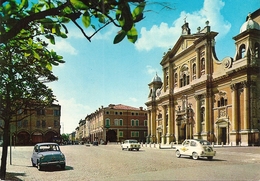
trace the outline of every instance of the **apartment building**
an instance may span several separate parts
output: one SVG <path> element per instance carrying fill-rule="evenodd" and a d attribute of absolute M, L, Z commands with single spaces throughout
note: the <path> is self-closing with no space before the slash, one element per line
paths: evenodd
<path fill-rule="evenodd" d="M 43 109 L 40 109 L 36 111 L 28 110 L 20 110 L 15 118 L 13 118 L 14 122 L 10 124 L 10 129 L 12 136 L 12 145 L 33 145 L 40 142 L 58 142 L 58 144 L 61 140 L 60 133 L 60 123 L 61 107 L 60 105 L 52 104 L 52 105 Z M 19 119 L 23 117 L 26 117 L 22 120 Z"/>
<path fill-rule="evenodd" d="M 147 116 L 146 111 L 142 107 L 138 108 L 133 107 L 121 104 L 110 104 L 109 106 L 100 108 L 93 113 L 90 114 L 85 117 L 85 122 L 83 121 L 80 122 L 78 130 L 81 130 L 80 126 L 84 129 L 84 134 L 82 130 L 83 137 L 79 138 L 79 139 L 92 142 L 96 140 L 103 142 L 120 142 L 126 139 L 135 139 L 141 142 L 145 142 L 147 135 Z"/>

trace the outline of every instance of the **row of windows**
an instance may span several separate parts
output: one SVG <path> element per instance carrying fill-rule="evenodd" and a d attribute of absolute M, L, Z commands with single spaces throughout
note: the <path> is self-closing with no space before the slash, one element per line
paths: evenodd
<path fill-rule="evenodd" d="M 135 138 L 133 137 L 139 137 L 140 135 L 139 136 L 139 131 L 131 131 L 131 137 Z M 124 137 L 124 132 L 123 131 L 119 131 L 119 137 Z M 147 136 L 147 132 L 144 132 L 144 135 L 142 136 L 146 137 Z"/>
<path fill-rule="evenodd" d="M 39 127 L 46 128 L 46 121 L 45 120 L 39 121 L 41 120 L 37 120 L 36 123 L 36 127 L 41 128 Z M 55 127 L 53 128 L 57 128 L 61 125 L 59 125 L 59 121 L 55 120 L 54 121 L 53 126 Z"/>
<path fill-rule="evenodd" d="M 106 112 L 107 115 L 111 114 L 118 115 L 123 115 L 123 112 L 118 112 L 116 111 L 112 113 L 113 112 L 107 111 Z M 133 115 L 139 115 L 139 113 L 137 112 L 131 112 L 131 115 L 135 116 Z"/>
<path fill-rule="evenodd" d="M 124 126 L 124 122 L 123 119 L 114 119 L 113 125 L 116 126 Z M 131 122 L 131 126 L 139 126 L 139 120 L 136 120 L 132 119 Z M 108 126 L 112 125 L 111 124 L 111 123 L 110 119 L 106 119 L 105 121 L 105 125 Z M 144 121 L 144 126 L 147 126 L 147 120 Z"/>
<path fill-rule="evenodd" d="M 28 120 L 21 120 L 23 121 L 18 121 L 17 123 L 17 127 L 20 128 L 27 128 L 29 127 Z M 46 122 L 45 120 L 39 121 L 41 120 L 37 120 L 36 123 L 36 127 L 39 128 L 46 128 Z M 55 120 L 54 119 L 53 126 L 56 128 L 60 127 L 59 126 L 59 121 Z"/>
<path fill-rule="evenodd" d="M 240 45 L 237 59 L 240 59 L 245 57 L 246 47 L 245 43 L 244 45 L 243 43 L 242 45 Z M 259 56 L 260 44 L 256 42 L 254 46 L 254 50 L 255 58 L 259 58 L 260 54 Z"/>
<path fill-rule="evenodd" d="M 189 67 L 187 65 L 183 65 L 180 71 L 180 74 L 176 73 L 174 75 L 174 87 L 178 87 L 179 84 L 179 87 L 182 87 L 190 84 L 190 74 Z M 205 58 L 202 58 L 200 61 L 200 75 L 204 75 L 205 73 Z M 196 79 L 196 76 L 197 66 L 195 62 L 192 66 L 192 79 Z M 166 72 L 166 85 L 169 85 L 168 79 L 169 80 L 168 72 Z"/>
<path fill-rule="evenodd" d="M 190 84 L 190 80 L 189 69 L 187 65 L 184 65 L 181 69 L 179 76 L 178 77 L 178 73 L 175 73 L 174 76 L 174 87 L 177 87 L 179 84 L 179 87 L 182 87 Z M 238 59 L 244 58 L 245 54 L 246 47 L 243 43 L 239 48 Z M 204 75 L 205 73 L 205 58 L 202 58 L 200 61 L 200 75 Z M 254 46 L 254 50 L 255 58 L 259 58 L 260 57 L 259 53 L 260 49 L 260 44 L 256 42 Z M 197 78 L 196 77 L 197 66 L 195 62 L 192 66 L 192 78 L 193 80 Z M 165 84 L 168 85 L 168 73 L 165 74 L 167 74 L 166 79 L 167 83 Z"/>
<path fill-rule="evenodd" d="M 37 110 L 37 115 L 46 115 L 46 111 L 43 109 L 39 110 Z M 23 114 L 22 113 L 26 115 L 28 114 L 28 110 L 26 109 L 22 110 L 21 108 L 17 113 L 19 114 Z M 53 110 L 53 115 L 56 116 L 60 116 L 60 110 Z"/>

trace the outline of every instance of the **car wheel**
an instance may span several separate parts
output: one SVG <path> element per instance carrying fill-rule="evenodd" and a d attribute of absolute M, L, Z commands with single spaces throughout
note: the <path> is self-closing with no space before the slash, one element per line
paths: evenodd
<path fill-rule="evenodd" d="M 197 153 L 195 152 L 192 153 L 192 158 L 195 160 L 197 160 L 199 157 Z"/>
<path fill-rule="evenodd" d="M 177 158 L 180 158 L 181 156 L 180 151 L 178 149 L 175 154 Z"/>
<path fill-rule="evenodd" d="M 32 165 L 34 167 L 37 165 L 33 163 L 33 159 L 31 159 Z"/>
<path fill-rule="evenodd" d="M 37 168 L 40 172 L 42 170 L 42 166 L 38 163 L 37 164 Z"/>
<path fill-rule="evenodd" d="M 136 150 L 139 151 L 139 149 Z"/>
<path fill-rule="evenodd" d="M 60 165 L 60 166 L 62 170 L 65 170 L 65 164 L 66 163 Z"/>
<path fill-rule="evenodd" d="M 211 161 L 213 158 L 213 156 L 209 156 L 209 157 L 206 158 Z"/>
<path fill-rule="evenodd" d="M 122 149 L 123 150 L 124 150 L 123 146 Z"/>

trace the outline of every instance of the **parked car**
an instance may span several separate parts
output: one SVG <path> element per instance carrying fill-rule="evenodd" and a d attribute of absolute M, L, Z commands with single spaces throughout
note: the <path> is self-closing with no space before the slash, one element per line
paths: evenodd
<path fill-rule="evenodd" d="M 94 140 L 96 141 L 93 141 L 93 146 L 98 146 L 99 142 L 98 144 L 98 141 Z"/>
<path fill-rule="evenodd" d="M 186 139 L 180 146 L 176 146 L 176 157 L 186 156 L 190 156 L 191 157 L 195 160 L 199 159 L 201 157 L 207 157 L 208 160 L 212 160 L 215 155 L 216 157 L 216 151 L 213 150 L 213 148 L 209 142 L 205 140 L 197 139 Z"/>
<path fill-rule="evenodd" d="M 129 151 L 135 150 L 139 151 L 140 147 L 140 144 L 136 141 L 138 140 L 131 139 L 129 140 L 125 140 L 123 144 L 121 144 L 122 151 L 123 150 L 125 149 Z"/>
<path fill-rule="evenodd" d="M 63 169 L 64 171 L 66 163 L 65 156 L 61 151 L 59 145 L 56 143 L 39 143 L 34 146 L 33 153 L 31 159 L 32 164 L 33 166 L 37 166 L 38 170 L 42 170 L 42 167 L 47 166 L 56 165 L 60 165 L 61 169 Z"/>

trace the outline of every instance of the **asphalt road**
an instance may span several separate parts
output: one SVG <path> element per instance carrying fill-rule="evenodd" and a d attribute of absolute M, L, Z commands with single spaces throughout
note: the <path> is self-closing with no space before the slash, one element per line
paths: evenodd
<path fill-rule="evenodd" d="M 18 147 L 12 148 L 12 165 L 10 165 L 10 154 L 8 157 L 8 162 L 7 169 L 8 177 L 14 180 L 31 180 L 36 181 L 45 180 L 78 180 L 165 180 L 260 180 L 260 147 L 214 147 L 218 154 L 211 162 L 206 159 L 194 160 L 187 157 L 176 158 L 174 149 L 162 149 L 151 147 L 144 147 L 139 151 L 122 151 L 120 145 L 101 145 L 97 146 L 73 145 L 61 146 L 61 150 L 66 156 L 66 168 L 63 172 L 59 167 L 52 168 L 48 168 L 42 171 L 38 171 L 36 167 L 32 167 L 30 159 L 33 147 Z"/>

